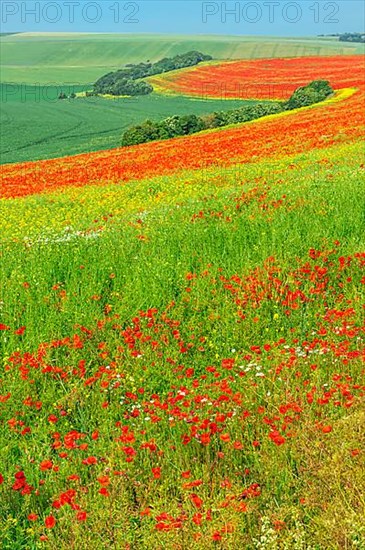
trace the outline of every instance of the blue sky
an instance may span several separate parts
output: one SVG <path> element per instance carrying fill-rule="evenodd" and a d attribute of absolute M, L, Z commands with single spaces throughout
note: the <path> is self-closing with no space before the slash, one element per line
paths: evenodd
<path fill-rule="evenodd" d="M 203 1 L 199 0 L 103 0 L 1 0 L 1 32 L 95 32 L 213 34 L 303 36 L 351 31 L 364 31 L 365 23 L 365 2 L 361 0 L 298 0 L 294 1 L 282 0 Z"/>

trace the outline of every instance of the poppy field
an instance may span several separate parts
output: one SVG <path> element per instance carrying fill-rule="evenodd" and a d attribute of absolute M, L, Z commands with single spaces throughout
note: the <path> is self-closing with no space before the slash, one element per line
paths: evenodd
<path fill-rule="evenodd" d="M 185 95 L 193 95 L 201 97 L 237 98 L 278 99 L 288 99 L 297 87 L 306 85 L 310 80 L 321 79 L 330 80 L 333 87 L 351 87 L 355 77 L 363 77 L 364 58 L 360 55 L 345 57 L 340 56 L 316 57 L 304 57 L 280 59 L 241 60 L 224 63 L 210 62 L 199 66 L 152 77 L 148 80 L 162 89 Z M 351 67 L 351 71 L 344 71 L 345 67 Z"/>
<path fill-rule="evenodd" d="M 328 78 L 337 94 L 318 105 L 240 125 L 161 142 L 64 158 L 3 166 L 1 190 L 0 391 L 0 537 L 3 549 L 192 549 L 313 550 L 365 548 L 365 409 L 365 267 L 364 104 L 363 57 L 302 60 L 314 78 Z M 277 80 L 301 84 L 285 60 L 275 61 Z M 247 61 L 255 81 L 260 61 Z M 217 70 L 230 70 L 231 62 Z"/>

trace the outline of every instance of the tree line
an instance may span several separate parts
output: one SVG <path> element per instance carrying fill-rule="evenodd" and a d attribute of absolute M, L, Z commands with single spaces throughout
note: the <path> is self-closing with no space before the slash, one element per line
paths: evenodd
<path fill-rule="evenodd" d="M 353 42 L 364 43 L 365 41 L 365 33 L 353 32 L 348 32 L 344 33 L 323 34 L 317 35 L 320 37 L 338 37 L 339 41 L 346 42 Z"/>
<path fill-rule="evenodd" d="M 147 120 L 141 124 L 132 127 L 125 131 L 122 137 L 122 146 L 134 145 L 156 140 L 162 140 L 192 134 L 208 129 L 246 122 L 277 113 L 311 105 L 322 101 L 335 92 L 328 81 L 318 80 L 311 83 L 306 86 L 297 88 L 287 102 L 277 101 L 257 103 L 226 111 L 221 111 L 201 116 L 193 115 L 177 115 L 171 116 L 161 121 L 156 121 Z"/>
<path fill-rule="evenodd" d="M 95 94 L 126 95 L 130 96 L 147 95 L 153 91 L 152 85 L 140 79 L 174 70 L 188 67 L 196 65 L 203 61 L 207 61 L 212 59 L 212 57 L 197 51 L 192 51 L 170 58 L 164 58 L 154 63 L 149 62 L 136 64 L 127 64 L 124 68 L 117 71 L 108 73 L 96 81 L 93 88 Z"/>
<path fill-rule="evenodd" d="M 339 41 L 348 42 L 352 42 L 365 43 L 365 33 L 344 33 L 339 36 Z"/>

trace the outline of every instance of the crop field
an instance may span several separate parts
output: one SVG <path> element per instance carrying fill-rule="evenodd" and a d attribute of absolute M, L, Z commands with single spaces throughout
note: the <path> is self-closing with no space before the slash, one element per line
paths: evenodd
<path fill-rule="evenodd" d="M 315 79 L 328 79 L 336 93 L 321 103 L 243 123 L 160 142 L 5 165 L 1 167 L 0 208 L 0 350 L 0 541 L 4 550 L 72 549 L 171 550 L 322 550 L 365 549 L 365 475 L 365 269 L 364 56 L 352 55 L 307 56 L 300 59 L 246 59 L 218 64 L 207 75 L 205 66 L 160 78 L 159 85 L 167 91 L 162 108 L 169 112 L 206 112 L 206 104 L 223 104 L 220 98 L 205 100 L 192 99 L 201 83 L 217 88 L 229 76 L 238 88 L 245 84 L 246 100 L 286 98 L 296 87 Z M 100 110 L 100 132 L 112 122 L 120 101 L 90 98 Z M 164 111 L 152 110 L 155 94 L 136 103 L 146 109 L 158 118 Z M 76 103 L 61 102 L 65 113 Z M 52 134 L 50 129 L 48 155 L 52 155 Z M 254 93 L 259 77 L 261 94 Z"/>
<path fill-rule="evenodd" d="M 211 55 L 217 59 L 239 59 L 333 55 L 350 55 L 364 52 L 363 44 L 342 43 L 335 39 L 321 38 L 286 38 L 271 37 L 182 35 L 130 34 L 123 35 L 113 34 L 99 34 L 23 33 L 1 37 L 1 78 L 3 82 L 13 82 L 33 85 L 68 84 L 78 85 L 89 84 L 107 72 L 115 70 L 125 63 L 137 63 L 148 60 L 153 61 L 195 49 Z"/>
<path fill-rule="evenodd" d="M 273 58 L 260 60 L 254 63 L 248 60 L 225 63 L 210 62 L 196 67 L 172 72 L 148 78 L 150 82 L 155 85 L 160 91 L 173 92 L 187 96 L 226 98 L 233 98 L 282 99 L 288 99 L 295 89 L 306 84 L 311 79 L 329 79 L 334 86 L 351 86 L 357 74 L 362 75 L 365 69 L 363 55 L 345 57 L 309 57 L 278 59 Z M 347 75 L 344 71 L 345 66 L 349 68 Z"/>
<path fill-rule="evenodd" d="M 120 146 L 123 132 L 132 125 L 143 122 L 147 117 L 153 120 L 159 120 L 173 114 L 201 114 L 208 113 L 228 107 L 227 103 L 219 98 L 214 100 L 185 98 L 181 96 L 167 97 L 156 94 L 149 96 L 105 99 L 101 97 L 82 97 L 75 99 L 58 100 L 58 94 L 63 90 L 67 93 L 84 90 L 84 87 L 62 86 L 28 86 L 4 84 L 0 86 L 0 92 L 3 102 L 0 114 L 1 134 L 0 153 L 1 163 L 11 163 L 55 157 L 113 148 Z M 228 101 L 229 106 L 233 108 L 243 105 L 243 101 Z"/>

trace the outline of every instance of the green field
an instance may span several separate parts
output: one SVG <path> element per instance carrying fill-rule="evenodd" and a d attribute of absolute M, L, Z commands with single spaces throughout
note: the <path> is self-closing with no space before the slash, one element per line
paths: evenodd
<path fill-rule="evenodd" d="M 142 550 L 324 550 L 363 549 L 364 442 L 363 351 L 363 269 L 361 259 L 365 236 L 361 165 L 363 146 L 358 143 L 260 163 L 190 172 L 120 185 L 62 189 L 49 194 L 4 201 L 1 220 L 2 258 L 0 294 L 2 335 L 0 451 L 0 539 L 3 550 L 131 549 Z M 14 474 L 22 470 L 32 493 L 24 495 L 14 489 Z M 72 488 L 77 509 L 57 503 Z M 183 521 L 161 523 L 160 518 L 179 518 L 184 512 Z M 87 521 L 78 521 L 78 510 L 86 512 Z M 44 528 L 49 517 L 56 522 L 53 528 Z M 108 483 L 106 495 L 99 493 L 103 482 Z M 304 296 L 288 303 L 288 296 Z M 189 437 L 196 426 L 198 437 Z M 270 537 L 266 546 L 257 542 Z M 277 531 L 272 525 L 286 526 Z"/>
<path fill-rule="evenodd" d="M 220 59 L 279 57 L 285 57 L 309 55 L 329 55 L 362 53 L 364 45 L 346 43 L 324 38 L 310 38 L 306 39 L 274 37 L 200 35 L 196 36 L 125 34 L 37 34 L 25 33 L 1 37 L 1 82 L 19 82 L 31 84 L 46 84 L 65 83 L 80 84 L 91 83 L 107 72 L 115 69 L 126 63 L 135 63 L 148 60 L 154 61 L 196 49 Z"/>
<path fill-rule="evenodd" d="M 105 99 L 98 97 L 83 97 L 72 100 L 57 100 L 61 87 L 31 86 L 10 86 L 5 84 L 0 86 L 0 93 L 3 100 L 0 114 L 1 134 L 0 155 L 1 163 L 8 163 L 57 157 L 120 146 L 122 133 L 129 127 L 146 119 L 159 120 L 174 114 L 201 114 L 240 106 L 247 102 L 242 101 L 206 100 L 198 100 L 181 97 L 167 97 L 154 94 L 142 97 L 110 99 Z M 70 89 L 62 87 L 66 92 Z"/>

